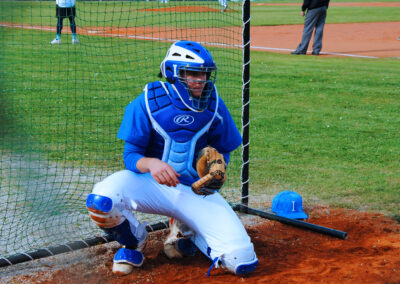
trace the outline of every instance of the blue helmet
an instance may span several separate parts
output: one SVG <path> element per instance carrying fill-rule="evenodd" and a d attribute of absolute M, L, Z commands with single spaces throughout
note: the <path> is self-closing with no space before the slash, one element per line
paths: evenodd
<path fill-rule="evenodd" d="M 193 41 L 179 41 L 172 44 L 160 66 L 161 73 L 167 80 L 169 82 L 175 86 L 182 101 L 190 108 L 189 103 L 193 107 L 195 111 L 201 111 L 207 108 L 207 103 L 213 91 L 216 78 L 216 74 L 217 68 L 211 54 L 208 50 L 198 43 Z M 188 82 L 187 75 L 189 71 L 206 73 L 206 80 L 191 80 L 203 85 L 202 91 L 191 89 Z M 202 95 L 195 95 L 193 94 L 201 94 Z"/>

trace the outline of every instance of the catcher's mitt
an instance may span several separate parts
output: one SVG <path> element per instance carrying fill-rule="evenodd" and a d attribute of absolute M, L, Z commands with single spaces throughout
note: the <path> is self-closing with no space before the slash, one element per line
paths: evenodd
<path fill-rule="evenodd" d="M 200 178 L 199 180 L 192 184 L 192 189 L 196 194 L 203 195 L 207 195 L 212 194 L 218 191 L 222 186 L 226 179 L 226 163 L 223 155 L 218 152 L 215 148 L 210 147 L 206 147 L 200 151 L 198 159 L 196 165 L 197 172 Z"/>

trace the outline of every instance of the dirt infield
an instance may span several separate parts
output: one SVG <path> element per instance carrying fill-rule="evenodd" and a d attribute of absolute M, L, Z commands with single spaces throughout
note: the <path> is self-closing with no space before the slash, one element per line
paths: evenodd
<path fill-rule="evenodd" d="M 396 57 L 400 58 L 400 22 L 387 22 L 383 23 L 360 23 L 338 24 L 325 24 L 322 53 L 323 56 L 361 56 L 384 57 Z M 286 25 L 282 26 L 259 26 L 251 27 L 251 45 L 254 50 L 264 50 L 285 53 L 295 49 L 301 40 L 303 25 Z M 311 48 L 313 39 L 310 40 L 309 51 Z"/>
<path fill-rule="evenodd" d="M 241 217 L 254 243 L 260 264 L 254 273 L 244 278 L 232 275 L 219 269 L 213 269 L 209 278 L 205 277 L 210 266 L 210 261 L 199 252 L 193 257 L 189 257 L 179 260 L 168 260 L 162 252 L 162 243 L 168 231 L 166 230 L 150 234 L 149 241 L 144 252 L 146 259 L 143 267 L 135 269 L 133 274 L 122 277 L 113 276 L 111 272 L 112 258 L 118 247 L 115 242 L 108 244 L 31 262 L 17 265 L 0 270 L 3 283 L 105 283 L 109 284 L 136 283 L 284 283 L 313 283 L 317 282 L 330 283 L 400 283 L 400 224 L 379 214 L 363 213 L 351 210 L 344 210 L 325 208 L 305 209 L 311 218 L 307 222 L 347 232 L 349 236 L 347 240 L 339 239 L 252 216 Z"/>

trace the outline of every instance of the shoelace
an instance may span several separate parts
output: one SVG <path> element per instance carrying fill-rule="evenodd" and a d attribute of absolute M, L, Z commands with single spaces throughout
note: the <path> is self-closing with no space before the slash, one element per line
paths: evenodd
<path fill-rule="evenodd" d="M 207 273 L 207 277 L 209 277 L 211 271 L 214 266 L 217 268 L 218 267 L 218 263 L 217 262 L 219 261 L 220 257 L 215 257 L 217 258 L 214 258 L 213 262 L 209 269 Z"/>

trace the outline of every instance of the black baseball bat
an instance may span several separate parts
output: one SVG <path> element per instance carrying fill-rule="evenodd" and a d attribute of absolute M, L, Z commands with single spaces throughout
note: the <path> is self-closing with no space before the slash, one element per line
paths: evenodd
<path fill-rule="evenodd" d="M 348 238 L 348 234 L 345 232 L 325 227 L 306 222 L 300 220 L 287 218 L 263 211 L 255 209 L 245 206 L 239 204 L 233 207 L 234 211 L 238 211 L 268 219 L 278 221 L 282 223 L 302 228 L 328 235 L 339 238 L 344 240 Z"/>

